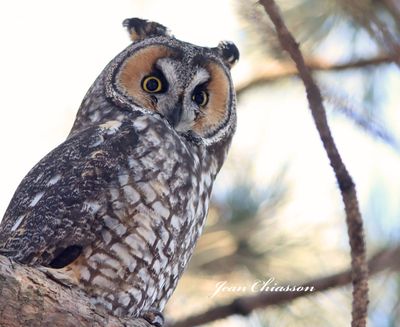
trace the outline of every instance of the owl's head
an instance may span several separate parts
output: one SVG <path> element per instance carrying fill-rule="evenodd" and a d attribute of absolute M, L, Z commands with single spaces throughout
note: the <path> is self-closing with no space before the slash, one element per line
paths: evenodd
<path fill-rule="evenodd" d="M 165 27 L 157 23 L 135 18 L 124 20 L 123 25 L 127 28 L 133 43 L 112 61 L 106 68 L 102 83 L 105 88 L 107 99 L 123 111 L 139 111 L 149 114 L 157 114 L 167 121 L 176 132 L 193 140 L 200 139 L 206 144 L 213 144 L 228 134 L 233 134 L 236 122 L 235 103 L 235 93 L 230 74 L 230 69 L 239 58 L 238 48 L 231 42 L 222 42 L 215 48 L 202 47 L 180 41 L 170 35 Z M 88 100 L 84 101 L 83 106 L 88 104 Z M 96 114 L 91 107 L 92 115 Z"/>
<path fill-rule="evenodd" d="M 211 48 L 198 46 L 178 40 L 171 35 L 163 25 L 136 18 L 125 19 L 123 24 L 127 29 L 133 42 L 107 65 L 86 95 L 80 108 L 70 136 L 89 125 L 98 124 L 111 119 L 120 119 L 130 112 L 138 112 L 159 117 L 172 127 L 177 133 L 191 141 L 199 141 L 206 145 L 214 144 L 221 140 L 227 140 L 233 135 L 236 125 L 235 93 L 230 73 L 231 68 L 239 58 L 238 48 L 232 42 L 221 42 L 217 47 Z"/>

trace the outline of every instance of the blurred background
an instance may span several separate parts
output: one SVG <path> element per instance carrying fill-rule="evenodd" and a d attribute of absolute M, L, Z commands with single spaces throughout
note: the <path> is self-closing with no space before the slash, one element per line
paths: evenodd
<path fill-rule="evenodd" d="M 121 24 L 125 17 L 139 17 L 157 21 L 169 27 L 177 38 L 204 46 L 214 46 L 223 39 L 235 41 L 241 52 L 241 59 L 232 71 L 238 94 L 238 128 L 229 157 L 216 182 L 206 228 L 188 268 L 166 310 L 166 317 L 178 320 L 244 295 L 255 295 L 249 290 L 255 281 L 273 278 L 278 285 L 296 284 L 347 269 L 350 261 L 345 219 L 337 185 L 310 115 L 304 89 L 289 58 L 280 48 L 269 20 L 255 1 L 223 0 L 184 1 L 126 0 L 115 1 L 95 0 L 78 1 L 17 0 L 0 3 L 0 65 L 1 123 L 0 215 L 2 216 L 19 182 L 34 164 L 66 138 L 84 94 L 108 61 L 129 44 L 129 39 Z M 369 256 L 383 248 L 396 248 L 400 239 L 400 107 L 400 76 L 399 72 L 400 34 L 400 2 L 396 0 L 279 0 L 286 22 L 297 38 L 307 62 L 315 69 L 315 76 L 323 94 L 333 135 L 345 162 L 356 184 L 365 225 Z M 255 312 L 247 317 L 233 316 L 206 326 L 349 326 L 351 311 L 351 287 L 342 287 Z M 400 327 L 400 274 L 386 271 L 371 277 L 370 294 L 369 326 Z M 239 291 L 221 292 L 213 296 L 217 283 L 222 282 L 247 288 L 247 292 Z"/>

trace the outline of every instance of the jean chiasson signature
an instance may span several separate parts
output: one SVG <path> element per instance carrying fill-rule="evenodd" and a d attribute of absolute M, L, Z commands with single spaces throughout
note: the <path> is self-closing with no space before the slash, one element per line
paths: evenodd
<path fill-rule="evenodd" d="M 233 285 L 228 283 L 228 281 L 220 281 L 216 283 L 214 292 L 210 297 L 212 298 L 216 296 L 221 293 L 246 293 L 253 292 L 251 293 L 266 292 L 314 292 L 315 290 L 314 286 L 294 285 L 280 285 L 276 282 L 274 277 L 270 277 L 269 279 L 263 280 L 258 280 L 254 281 L 251 285 Z"/>

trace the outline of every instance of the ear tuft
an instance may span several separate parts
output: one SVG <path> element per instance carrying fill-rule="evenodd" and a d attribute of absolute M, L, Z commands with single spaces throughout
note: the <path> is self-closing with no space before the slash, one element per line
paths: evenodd
<path fill-rule="evenodd" d="M 161 36 L 171 36 L 167 28 L 164 26 L 158 23 L 138 18 L 128 18 L 123 21 L 123 25 L 127 30 L 129 34 L 131 39 L 133 42 L 141 40 L 152 37 Z"/>
<path fill-rule="evenodd" d="M 222 58 L 226 65 L 230 68 L 234 67 L 233 66 L 239 59 L 240 54 L 238 49 L 234 43 L 229 41 L 221 41 L 216 48 L 214 48 Z"/>

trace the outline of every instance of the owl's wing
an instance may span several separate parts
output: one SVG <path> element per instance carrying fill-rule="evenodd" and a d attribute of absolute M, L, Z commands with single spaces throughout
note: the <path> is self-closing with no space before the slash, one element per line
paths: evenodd
<path fill-rule="evenodd" d="M 118 173 L 120 163 L 130 151 L 136 147 L 138 138 L 131 122 L 121 122 L 113 121 L 102 125 L 89 128 L 78 133 L 64 142 L 47 155 L 31 170 L 18 187 L 0 225 L 0 253 L 26 264 L 37 264 L 60 268 L 74 260 L 85 246 L 93 241 L 102 226 L 99 217 L 107 208 L 106 190 L 110 187 L 110 183 L 115 180 Z"/>

